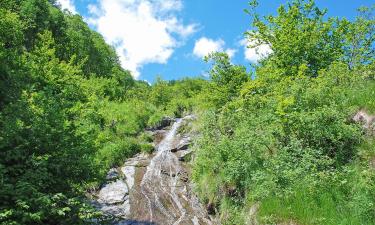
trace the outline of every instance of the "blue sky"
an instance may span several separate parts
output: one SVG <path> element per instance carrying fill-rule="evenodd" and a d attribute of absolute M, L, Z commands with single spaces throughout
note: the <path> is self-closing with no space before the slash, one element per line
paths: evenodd
<path fill-rule="evenodd" d="M 202 56 L 213 50 L 225 51 L 232 55 L 232 62 L 250 67 L 250 63 L 257 60 L 261 54 L 266 55 L 269 50 L 266 45 L 258 51 L 258 55 L 254 50 L 246 50 L 243 33 L 251 28 L 249 15 L 243 12 L 248 5 L 248 0 L 58 0 L 63 8 L 82 15 L 91 27 L 103 35 L 107 42 L 115 47 L 120 57 L 123 67 L 133 72 L 133 76 L 140 80 L 154 81 L 158 74 L 164 79 L 170 80 L 190 76 L 204 76 L 210 67 L 202 61 Z M 323 8 L 328 8 L 328 16 L 345 17 L 349 19 L 355 19 L 356 9 L 361 6 L 369 6 L 375 3 L 374 0 L 316 0 L 317 5 Z M 286 2 L 286 0 L 260 0 L 258 11 L 261 15 L 275 14 L 279 5 Z"/>

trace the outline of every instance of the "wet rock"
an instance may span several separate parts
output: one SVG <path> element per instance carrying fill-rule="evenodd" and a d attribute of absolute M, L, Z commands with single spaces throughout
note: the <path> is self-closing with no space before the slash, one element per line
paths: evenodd
<path fill-rule="evenodd" d="M 181 170 L 176 174 L 178 175 L 180 180 L 185 183 L 189 181 L 189 174 L 185 171 Z"/>
<path fill-rule="evenodd" d="M 180 180 L 185 183 L 189 181 L 189 180 L 188 176 L 182 176 L 181 175 Z"/>
<path fill-rule="evenodd" d="M 173 173 L 171 173 L 163 169 L 161 170 L 161 174 L 172 177 L 175 177 L 176 175 L 176 173 L 171 172 Z"/>
<path fill-rule="evenodd" d="M 126 179 L 126 183 L 127 183 L 129 189 L 133 189 L 132 188 L 134 184 L 135 167 L 133 166 L 125 166 L 121 168 L 121 171 L 124 175 Z"/>
<path fill-rule="evenodd" d="M 155 131 L 153 135 L 154 140 L 154 144 L 157 145 L 163 140 L 167 132 L 164 130 L 157 130 L 159 131 Z"/>
<path fill-rule="evenodd" d="M 152 222 L 143 221 L 131 220 L 122 220 L 124 221 L 120 221 L 116 224 L 119 225 L 157 225 L 156 223 Z"/>
<path fill-rule="evenodd" d="M 152 132 L 154 136 L 154 143 L 157 151 L 151 155 L 138 154 L 132 158 L 128 159 L 122 167 L 110 171 L 108 177 L 116 180 L 112 182 L 108 181 L 95 196 L 96 200 L 93 205 L 109 216 L 115 216 L 115 225 L 138 225 L 165 224 L 208 225 L 219 224 L 212 220 L 213 217 L 209 216 L 205 208 L 210 209 L 211 214 L 215 214 L 215 205 L 208 206 L 202 205 L 199 200 L 193 193 L 193 186 L 189 181 L 189 165 L 181 162 L 183 160 L 188 160 L 188 155 L 192 152 L 188 150 L 191 139 L 187 136 L 182 136 L 181 132 L 187 131 L 180 128 L 192 118 L 187 117 L 177 120 L 169 130 L 157 130 Z M 177 153 L 171 153 L 170 149 L 176 149 Z"/>
<path fill-rule="evenodd" d="M 101 203 L 110 204 L 114 204 L 123 203 L 126 199 L 127 194 L 128 196 L 128 188 L 125 182 L 124 181 L 119 179 L 119 180 L 106 184 L 100 191 L 98 195 L 98 202 Z"/>

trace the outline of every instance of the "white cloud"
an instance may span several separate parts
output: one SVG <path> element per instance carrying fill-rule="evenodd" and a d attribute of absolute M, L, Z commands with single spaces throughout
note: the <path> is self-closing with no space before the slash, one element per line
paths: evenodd
<path fill-rule="evenodd" d="M 219 52 L 226 52 L 230 58 L 231 58 L 235 55 L 236 51 L 235 49 L 225 49 L 225 42 L 221 39 L 215 40 L 204 37 L 201 38 L 195 42 L 195 45 L 193 50 L 193 54 L 198 57 L 202 58 L 210 54 L 210 53 Z"/>
<path fill-rule="evenodd" d="M 244 39 L 240 41 L 240 43 L 243 47 L 244 45 L 244 52 L 246 60 L 247 60 L 253 63 L 256 63 L 265 58 L 270 54 L 272 53 L 272 50 L 270 46 L 266 44 L 260 44 L 259 46 L 255 47 L 248 47 L 255 44 L 255 41 L 250 41 L 246 39 Z"/>
<path fill-rule="evenodd" d="M 62 9 L 66 9 L 72 13 L 75 14 L 77 14 L 76 8 L 75 7 L 71 0 L 57 0 L 57 3 L 60 5 Z"/>
<path fill-rule="evenodd" d="M 90 16 L 87 21 L 96 27 L 97 31 L 103 35 L 107 42 L 115 46 L 117 52 L 120 58 L 121 63 L 124 68 L 130 70 L 135 78 L 139 77 L 142 66 L 149 63 L 156 63 L 165 64 L 169 60 L 175 49 L 180 45 L 183 40 L 196 31 L 196 24 L 191 24 L 185 25 L 178 17 L 178 13 L 183 7 L 181 0 L 99 0 L 98 5 L 88 5 Z"/>
<path fill-rule="evenodd" d="M 229 58 L 233 58 L 237 51 L 238 50 L 234 49 L 228 48 L 228 50 L 227 48 L 225 52 L 228 54 Z"/>
<path fill-rule="evenodd" d="M 89 4 L 87 8 L 88 8 L 89 13 L 92 15 L 98 16 L 100 15 L 100 11 L 98 7 L 97 6 L 93 4 Z"/>
<path fill-rule="evenodd" d="M 195 56 L 203 58 L 204 57 L 211 53 L 215 52 L 219 52 L 223 51 L 225 43 L 224 41 L 220 39 L 216 40 L 209 39 L 205 37 L 203 37 L 201 38 L 195 42 L 195 47 L 194 45 L 193 53 Z"/>

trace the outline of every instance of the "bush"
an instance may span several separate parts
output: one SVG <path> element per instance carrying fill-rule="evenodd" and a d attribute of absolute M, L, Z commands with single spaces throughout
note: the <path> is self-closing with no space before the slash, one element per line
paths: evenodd
<path fill-rule="evenodd" d="M 141 151 L 148 154 L 151 154 L 155 149 L 153 145 L 149 143 L 142 143 L 140 146 Z"/>

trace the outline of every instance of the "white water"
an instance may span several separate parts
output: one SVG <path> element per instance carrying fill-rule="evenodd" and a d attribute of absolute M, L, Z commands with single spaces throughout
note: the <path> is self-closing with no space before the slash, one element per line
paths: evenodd
<path fill-rule="evenodd" d="M 199 202 L 197 198 L 192 192 L 191 184 L 187 180 L 182 178 L 187 174 L 186 165 L 181 164 L 176 155 L 170 151 L 186 140 L 181 138 L 177 131 L 184 123 L 189 121 L 192 117 L 186 117 L 181 119 L 177 119 L 156 148 L 156 154 L 150 159 L 144 156 L 138 156 L 128 160 L 121 169 L 125 176 L 125 180 L 120 179 L 105 185 L 103 189 L 99 192 L 104 196 L 108 196 L 117 201 L 119 197 L 117 193 L 125 199 L 124 204 L 106 205 L 101 209 L 107 212 L 122 212 L 121 217 L 125 219 L 117 224 L 151 224 L 170 225 L 189 224 L 193 225 L 200 224 L 213 224 L 207 214 L 206 211 Z M 123 184 L 122 182 L 126 183 L 127 187 L 120 190 L 115 189 L 117 183 Z M 149 162 L 146 167 L 135 167 L 143 160 Z M 110 189 L 114 193 L 106 193 Z M 110 210 L 105 210 L 105 207 L 110 207 Z"/>
<path fill-rule="evenodd" d="M 174 218 L 170 215 L 177 214 L 174 212 L 168 212 L 160 202 L 160 193 L 166 193 L 173 199 L 173 203 L 177 206 L 180 216 L 173 224 L 179 224 L 185 214 L 185 210 L 183 208 L 178 196 L 177 197 L 176 189 L 178 178 L 177 174 L 180 170 L 179 163 L 177 157 L 169 151 L 173 148 L 173 147 L 177 131 L 181 124 L 183 119 L 177 119 L 166 136 L 162 141 L 157 148 L 157 153 L 151 161 L 143 178 L 141 184 L 141 191 L 148 201 L 148 209 L 150 217 L 150 221 L 153 222 L 153 215 L 154 210 L 160 210 L 171 222 Z M 169 178 L 162 177 L 162 170 L 169 173 Z M 173 178 L 172 174 L 176 175 Z"/>

